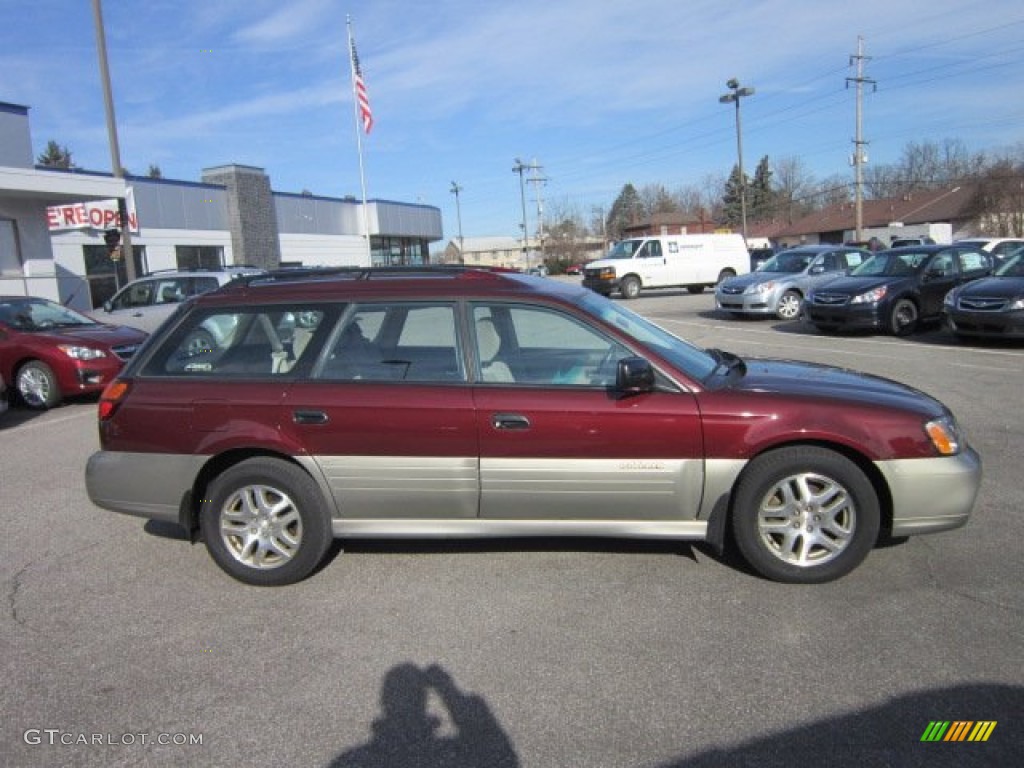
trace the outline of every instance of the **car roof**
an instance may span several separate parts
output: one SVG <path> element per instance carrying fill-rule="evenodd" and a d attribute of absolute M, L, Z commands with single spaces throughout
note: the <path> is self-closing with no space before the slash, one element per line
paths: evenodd
<path fill-rule="evenodd" d="M 917 244 L 901 246 L 886 249 L 881 253 L 905 253 L 909 252 L 926 253 L 932 253 L 955 248 L 969 248 L 972 244 L 949 243 L 945 244 Z"/>
<path fill-rule="evenodd" d="M 828 251 L 841 251 L 845 252 L 854 251 L 865 251 L 866 249 L 855 246 L 851 246 L 842 244 L 805 244 L 782 249 L 776 253 L 799 252 L 809 252 L 818 253 Z"/>

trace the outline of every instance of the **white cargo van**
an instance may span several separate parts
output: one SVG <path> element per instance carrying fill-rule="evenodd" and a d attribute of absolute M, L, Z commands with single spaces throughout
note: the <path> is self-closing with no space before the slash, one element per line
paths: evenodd
<path fill-rule="evenodd" d="M 626 299 L 636 298 L 644 288 L 686 287 L 691 293 L 698 293 L 724 279 L 749 272 L 750 258 L 743 237 L 738 234 L 702 234 L 697 235 L 655 236 L 629 239 L 618 242 L 603 259 L 589 263 L 584 270 L 583 285 L 606 296 L 617 290 Z"/>

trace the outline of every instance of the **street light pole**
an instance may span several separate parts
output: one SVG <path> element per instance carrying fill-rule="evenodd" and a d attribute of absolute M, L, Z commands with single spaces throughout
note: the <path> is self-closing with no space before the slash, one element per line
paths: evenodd
<path fill-rule="evenodd" d="M 460 203 L 459 195 L 463 188 L 454 181 L 452 181 L 450 190 L 455 196 L 457 212 L 460 263 L 465 263 L 464 254 L 464 242 L 462 230 Z"/>
<path fill-rule="evenodd" d="M 731 78 L 726 84 L 732 91 L 720 97 L 720 103 L 735 103 L 735 116 L 737 140 L 738 168 L 740 187 L 741 217 L 741 230 L 745 240 L 747 235 L 746 181 L 743 164 L 741 118 L 740 104 L 741 98 L 755 94 L 755 88 L 741 87 L 737 78 Z"/>
<path fill-rule="evenodd" d="M 528 236 L 526 212 L 524 180 L 523 173 L 530 167 L 522 162 L 519 158 L 515 158 L 512 171 L 519 174 L 519 180 L 521 196 L 523 244 L 522 250 L 526 263 L 527 270 L 530 266 L 528 252 Z"/>

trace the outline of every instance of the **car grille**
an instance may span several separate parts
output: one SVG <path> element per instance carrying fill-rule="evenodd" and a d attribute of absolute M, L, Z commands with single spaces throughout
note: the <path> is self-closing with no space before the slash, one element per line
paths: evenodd
<path fill-rule="evenodd" d="M 963 297 L 958 300 L 958 305 L 960 309 L 976 311 L 989 311 L 996 312 L 1005 310 L 1007 305 L 1007 300 L 1002 298 L 994 297 Z"/>
<path fill-rule="evenodd" d="M 743 287 L 733 286 L 723 286 L 725 285 L 719 287 L 720 292 L 723 294 L 736 295 L 741 294 L 745 291 Z"/>
<path fill-rule="evenodd" d="M 824 292 L 815 292 L 813 295 L 813 303 L 818 305 L 835 306 L 846 304 L 849 300 L 849 296 L 845 294 Z"/>
<path fill-rule="evenodd" d="M 137 344 L 132 344 L 130 345 L 121 345 L 112 347 L 111 350 L 121 361 L 126 361 L 131 358 L 141 345 Z"/>

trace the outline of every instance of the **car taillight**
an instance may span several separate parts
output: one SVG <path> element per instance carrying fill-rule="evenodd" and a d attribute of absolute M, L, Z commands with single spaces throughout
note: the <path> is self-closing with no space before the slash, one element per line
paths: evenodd
<path fill-rule="evenodd" d="M 101 395 L 98 406 L 98 415 L 101 422 L 106 420 L 113 416 L 117 409 L 123 401 L 130 388 L 129 382 L 121 379 L 114 379 L 106 386 Z"/>

